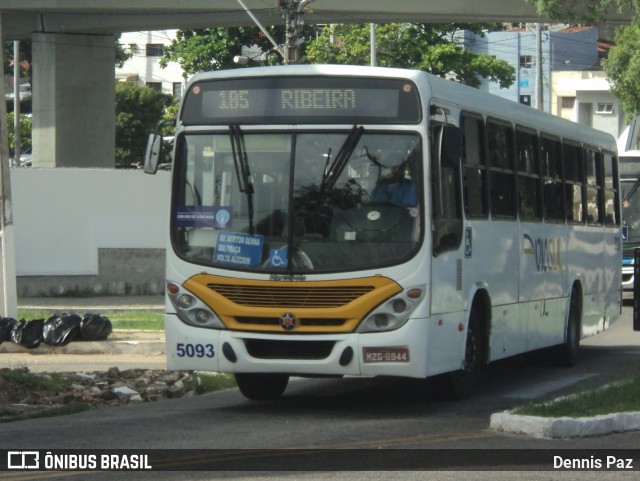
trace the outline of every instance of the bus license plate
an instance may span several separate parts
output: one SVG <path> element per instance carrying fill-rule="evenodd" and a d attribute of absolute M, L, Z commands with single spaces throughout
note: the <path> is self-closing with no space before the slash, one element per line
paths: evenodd
<path fill-rule="evenodd" d="M 381 348 L 368 348 L 363 348 L 364 362 L 367 363 L 395 362 L 404 363 L 408 363 L 410 358 L 408 348 L 399 347 Z"/>

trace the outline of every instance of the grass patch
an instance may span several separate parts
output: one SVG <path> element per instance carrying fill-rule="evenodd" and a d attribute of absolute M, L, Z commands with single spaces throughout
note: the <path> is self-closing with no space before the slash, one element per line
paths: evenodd
<path fill-rule="evenodd" d="M 26 392 L 40 392 L 53 393 L 62 390 L 68 384 L 65 378 L 56 373 L 52 373 L 45 376 L 37 375 L 21 369 L 9 369 L 5 368 L 0 370 L 0 385 L 7 384 L 13 387 L 20 386 Z"/>
<path fill-rule="evenodd" d="M 58 416 L 70 415 L 93 409 L 95 409 L 95 407 L 89 404 L 77 401 L 66 404 L 31 412 L 13 415 L 9 413 L 5 413 L 6 415 L 0 417 L 0 423 L 20 421 L 29 419 L 46 418 Z"/>
<path fill-rule="evenodd" d="M 195 390 L 197 394 L 202 394 L 229 388 L 235 387 L 236 383 L 234 377 L 228 374 L 216 373 L 195 372 L 190 374 L 187 378 L 183 379 L 183 382 L 186 390 Z"/>
<path fill-rule="evenodd" d="M 547 417 L 568 417 L 575 418 L 609 414 L 621 412 L 640 412 L 640 373 L 627 380 L 592 390 L 582 392 L 541 404 L 530 404 L 512 410 L 513 414 Z"/>
<path fill-rule="evenodd" d="M 100 314 L 106 316 L 111 321 L 113 329 L 132 330 L 164 330 L 164 320 L 162 312 L 147 310 L 134 310 L 130 311 L 123 311 L 101 312 Z M 27 309 L 18 309 L 18 318 L 27 320 L 42 319 L 46 319 L 58 313 L 54 311 L 28 310 Z M 86 313 L 74 312 L 82 317 Z"/>
<path fill-rule="evenodd" d="M 128 317 L 124 316 L 120 317 L 106 315 L 111 321 L 113 329 L 128 330 L 157 330 L 161 331 L 164 330 L 164 321 L 162 314 L 158 313 L 157 318 L 152 317 L 148 318 Z"/>
<path fill-rule="evenodd" d="M 0 372 L 0 422 L 8 422 L 36 418 L 73 414 L 92 408 L 92 406 L 82 402 L 73 402 L 59 406 L 33 405 L 28 407 L 12 405 L 22 403 L 34 394 L 45 397 L 50 397 L 68 389 L 70 382 L 63 376 L 57 373 L 41 374 L 32 373 L 25 369 L 14 369 L 2 368 Z"/>

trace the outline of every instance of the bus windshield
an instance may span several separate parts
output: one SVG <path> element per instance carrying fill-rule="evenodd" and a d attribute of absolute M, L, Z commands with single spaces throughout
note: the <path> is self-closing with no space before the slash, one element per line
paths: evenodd
<path fill-rule="evenodd" d="M 640 243 L 640 180 L 627 180 L 621 179 L 622 197 L 622 214 L 623 224 L 627 229 L 627 234 L 624 242 L 628 244 L 635 243 Z"/>
<path fill-rule="evenodd" d="M 369 131 L 357 126 L 345 131 L 269 132 L 245 131 L 233 124 L 228 130 L 212 133 L 183 134 L 178 140 L 176 152 L 172 222 L 172 243 L 177 254 L 188 261 L 214 267 L 285 274 L 323 271 L 328 272 L 374 268 L 400 263 L 416 253 L 422 234 L 421 142 L 416 133 L 392 131 Z"/>

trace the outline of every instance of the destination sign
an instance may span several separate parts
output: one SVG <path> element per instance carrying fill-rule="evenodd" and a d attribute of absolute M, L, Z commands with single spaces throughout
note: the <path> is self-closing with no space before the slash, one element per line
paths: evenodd
<path fill-rule="evenodd" d="M 184 125 L 247 123 L 356 123 L 369 122 L 392 123 L 417 123 L 420 119 L 420 106 L 416 87 L 411 81 L 396 79 L 346 78 L 324 77 L 279 77 L 275 78 L 220 80 L 202 81 L 192 85 L 185 99 L 181 118 Z"/>

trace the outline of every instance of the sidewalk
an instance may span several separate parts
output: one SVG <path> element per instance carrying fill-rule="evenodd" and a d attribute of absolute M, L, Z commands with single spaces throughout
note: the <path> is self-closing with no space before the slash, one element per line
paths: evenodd
<path fill-rule="evenodd" d="M 120 296 L 86 297 L 82 298 L 62 297 L 19 298 L 17 303 L 19 309 L 40 310 L 44 311 L 67 312 L 74 312 L 82 315 L 87 312 L 92 312 L 99 313 L 107 311 L 152 310 L 162 312 L 164 309 L 164 296 L 160 295 L 150 296 Z"/>
<path fill-rule="evenodd" d="M 0 353 L 30 353 L 35 355 L 40 354 L 124 354 L 165 355 L 165 335 L 163 331 L 114 330 L 106 341 L 76 341 L 63 346 L 50 346 L 43 344 L 34 349 L 29 349 L 11 342 L 4 342 L 0 344 Z M 107 296 L 103 297 L 71 298 L 67 297 L 35 298 L 18 298 L 18 308 L 33 311 L 42 311 L 43 317 L 51 313 L 58 312 L 74 313 L 82 316 L 87 313 L 94 313 L 101 314 L 115 311 L 120 312 L 141 310 L 164 311 L 164 296 Z"/>

